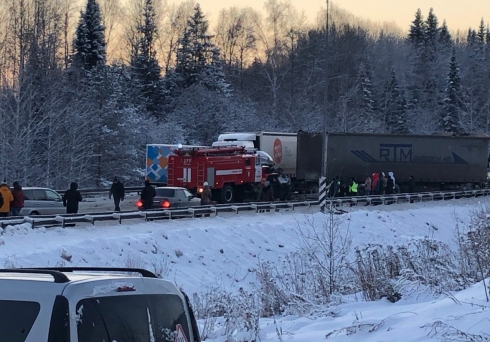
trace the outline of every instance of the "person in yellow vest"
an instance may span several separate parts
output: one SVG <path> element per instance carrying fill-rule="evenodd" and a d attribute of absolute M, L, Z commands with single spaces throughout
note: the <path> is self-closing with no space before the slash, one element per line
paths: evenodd
<path fill-rule="evenodd" d="M 351 177 L 349 183 L 348 192 L 350 197 L 351 196 L 357 196 L 358 190 L 358 184 L 355 179 L 355 177 Z"/>

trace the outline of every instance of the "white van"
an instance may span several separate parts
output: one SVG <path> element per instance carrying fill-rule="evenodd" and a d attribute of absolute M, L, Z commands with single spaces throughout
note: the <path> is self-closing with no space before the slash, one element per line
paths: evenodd
<path fill-rule="evenodd" d="M 164 342 L 173 341 L 200 342 L 199 333 L 196 322 L 188 297 L 171 282 L 161 279 L 151 272 L 143 269 L 121 268 L 63 268 L 0 269 L 0 340 L 12 342 Z"/>

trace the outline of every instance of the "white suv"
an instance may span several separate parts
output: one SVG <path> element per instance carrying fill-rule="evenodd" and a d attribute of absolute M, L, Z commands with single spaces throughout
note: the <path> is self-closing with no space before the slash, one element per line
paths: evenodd
<path fill-rule="evenodd" d="M 199 333 L 194 315 L 187 296 L 170 282 L 159 278 L 151 272 L 141 269 L 119 268 L 64 268 L 0 269 L 0 341 L 16 342 L 158 342 L 177 341 L 200 342 Z"/>

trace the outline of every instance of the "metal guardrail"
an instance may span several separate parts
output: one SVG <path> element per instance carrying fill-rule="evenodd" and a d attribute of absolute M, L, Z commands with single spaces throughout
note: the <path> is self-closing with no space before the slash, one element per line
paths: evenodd
<path fill-rule="evenodd" d="M 108 195 L 110 190 L 110 188 L 90 188 L 88 189 L 78 189 L 79 192 L 83 195 Z M 143 189 L 143 185 L 138 187 L 126 187 L 125 190 L 126 193 L 134 192 L 138 192 L 138 193 Z M 58 193 L 63 196 L 64 194 L 67 190 L 54 190 Z"/>
<path fill-rule="evenodd" d="M 106 212 L 83 214 L 41 215 L 22 217 L 11 217 L 0 219 L 1 228 L 4 228 L 9 225 L 30 223 L 32 228 L 43 226 L 59 226 L 63 227 L 72 226 L 77 223 L 89 223 L 93 225 L 98 221 L 117 221 L 120 225 L 123 220 L 134 219 L 142 219 L 146 221 L 160 219 L 172 219 L 216 216 L 220 213 L 230 212 L 238 214 L 245 211 L 258 213 L 263 212 L 273 212 L 286 209 L 293 210 L 298 207 L 309 207 L 319 205 L 319 200 L 312 201 L 304 200 L 305 201 L 282 202 L 263 202 L 232 204 L 220 204 L 212 206 L 206 206 L 183 208 L 155 209 L 143 211 Z M 337 208 L 346 205 L 366 205 L 371 206 L 385 204 L 417 203 L 422 202 L 490 196 L 490 189 L 475 190 L 417 193 L 406 193 L 389 195 L 348 197 L 332 198 L 327 200 L 328 205 Z"/>

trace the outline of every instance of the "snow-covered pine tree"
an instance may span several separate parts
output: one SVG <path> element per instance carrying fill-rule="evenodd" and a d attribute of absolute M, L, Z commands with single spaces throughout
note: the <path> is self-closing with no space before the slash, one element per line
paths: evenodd
<path fill-rule="evenodd" d="M 459 74 L 459 69 L 456 58 L 456 52 L 454 48 L 452 54 L 449 67 L 449 71 L 447 75 L 447 86 L 445 90 L 444 107 L 441 116 L 440 131 L 447 133 L 453 133 L 455 134 L 462 133 L 459 117 L 461 109 L 461 80 Z"/>
<path fill-rule="evenodd" d="M 409 133 L 407 113 L 407 106 L 404 94 L 400 89 L 396 78 L 396 74 L 394 70 L 391 71 L 390 81 L 385 92 L 386 104 L 384 109 L 385 115 L 384 114 L 385 122 L 385 132 L 393 134 L 404 134 Z"/>
<path fill-rule="evenodd" d="M 426 25 L 420 7 L 415 14 L 415 18 L 412 22 L 410 26 L 408 38 L 412 46 L 416 51 L 421 53 L 426 39 L 425 37 L 426 31 Z"/>
<path fill-rule="evenodd" d="M 147 111 L 159 117 L 162 113 L 162 105 L 165 95 L 161 73 L 161 68 L 158 62 L 155 45 L 158 37 L 158 32 L 155 20 L 156 15 L 153 0 L 146 0 L 143 8 L 142 19 L 136 26 L 136 39 L 132 42 L 131 65 L 132 76 L 144 100 Z"/>
<path fill-rule="evenodd" d="M 205 85 L 213 90 L 221 92 L 228 95 L 230 91 L 230 86 L 225 80 L 222 64 L 220 60 L 220 51 L 212 42 L 213 36 L 208 33 L 209 24 L 202 11 L 198 3 L 194 9 L 194 13 L 187 23 L 187 25 L 179 42 L 179 47 L 177 52 L 177 56 L 175 72 L 178 76 L 178 80 L 180 87 L 184 89 L 204 80 Z"/>
<path fill-rule="evenodd" d="M 445 20 L 444 20 L 439 32 L 438 42 L 439 48 L 440 49 L 442 53 L 450 55 L 452 49 L 453 43 L 453 41 Z"/>
<path fill-rule="evenodd" d="M 80 19 L 77 27 L 73 44 L 74 48 L 74 55 L 73 57 L 75 65 L 79 66 L 85 70 L 89 71 L 98 66 L 105 65 L 106 59 L 106 44 L 104 32 L 105 28 L 103 24 L 102 18 L 99 6 L 96 0 L 88 0 L 85 10 L 85 12 L 81 12 Z"/>
<path fill-rule="evenodd" d="M 357 132 L 372 132 L 375 124 L 375 105 L 372 82 L 372 78 L 369 66 L 366 62 L 361 62 L 359 68 L 357 78 L 357 90 L 354 102 L 354 121 L 353 129 Z"/>
<path fill-rule="evenodd" d="M 424 26 L 425 34 L 424 32 L 425 44 L 425 55 L 429 62 L 435 61 L 437 58 L 437 44 L 439 36 L 440 30 L 438 23 L 438 19 L 431 7 Z"/>

